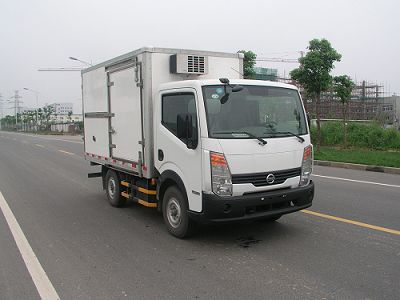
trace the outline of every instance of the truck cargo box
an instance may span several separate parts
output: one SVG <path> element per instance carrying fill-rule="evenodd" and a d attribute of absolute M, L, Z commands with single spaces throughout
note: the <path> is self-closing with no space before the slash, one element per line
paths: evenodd
<path fill-rule="evenodd" d="M 204 79 L 225 77 L 233 79 L 241 79 L 243 72 L 243 54 L 236 54 L 176 49 L 152 48 L 142 48 L 89 68 L 82 71 L 82 90 L 84 121 L 84 136 L 85 158 L 93 162 L 114 167 L 148 179 L 154 176 L 153 139 L 153 102 L 158 86 L 162 83 L 194 79 Z"/>

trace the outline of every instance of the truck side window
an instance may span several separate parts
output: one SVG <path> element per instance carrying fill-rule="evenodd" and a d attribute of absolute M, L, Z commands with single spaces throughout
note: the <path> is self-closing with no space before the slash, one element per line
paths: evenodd
<path fill-rule="evenodd" d="M 173 94 L 167 94 L 162 96 L 162 114 L 161 123 L 170 131 L 176 136 L 177 134 L 177 118 L 178 114 L 187 113 L 192 114 L 193 125 L 193 133 L 197 136 L 197 123 L 196 108 L 195 97 L 193 93 L 175 93 Z"/>

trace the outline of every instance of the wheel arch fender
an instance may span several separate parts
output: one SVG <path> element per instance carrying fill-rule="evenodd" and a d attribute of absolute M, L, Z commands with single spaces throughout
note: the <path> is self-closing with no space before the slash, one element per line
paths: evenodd
<path fill-rule="evenodd" d="M 166 190 L 171 186 L 175 184 L 182 193 L 185 199 L 185 201 L 189 201 L 188 200 L 186 189 L 183 181 L 179 175 L 175 172 L 171 170 L 167 170 L 163 172 L 162 172 L 158 180 L 157 188 L 157 192 L 158 210 L 161 210 L 163 198 Z"/>

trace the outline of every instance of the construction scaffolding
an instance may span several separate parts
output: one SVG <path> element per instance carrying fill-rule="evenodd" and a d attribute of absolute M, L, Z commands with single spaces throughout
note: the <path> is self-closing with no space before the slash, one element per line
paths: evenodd
<path fill-rule="evenodd" d="M 364 81 L 357 83 L 354 89 L 353 88 L 351 99 L 348 104 L 347 113 L 347 120 L 355 120 L 376 121 L 383 124 L 393 124 L 397 122 L 396 113 L 396 103 L 392 98 L 385 94 L 384 86 L 379 84 L 375 84 Z M 343 115 L 343 104 L 333 91 L 329 91 L 321 94 L 320 112 L 321 110 L 321 119 L 342 119 Z M 290 79 L 278 78 L 278 81 L 294 84 L 298 86 L 307 112 L 313 117 L 315 117 L 316 111 L 316 104 L 314 100 L 308 98 L 304 91 L 304 89 L 295 82 L 291 81 Z"/>

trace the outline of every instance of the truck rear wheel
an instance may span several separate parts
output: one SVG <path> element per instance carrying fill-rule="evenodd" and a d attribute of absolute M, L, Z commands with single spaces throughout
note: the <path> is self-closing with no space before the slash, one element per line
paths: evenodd
<path fill-rule="evenodd" d="M 110 204 L 115 207 L 119 207 L 123 206 L 126 202 L 126 198 L 125 198 L 121 196 L 120 185 L 118 174 L 114 171 L 112 170 L 108 170 L 106 174 L 105 184 L 106 190 L 106 194 Z"/>
<path fill-rule="evenodd" d="M 166 225 L 169 232 L 173 235 L 179 238 L 183 238 L 188 237 L 194 232 L 196 225 L 194 221 L 189 218 L 188 211 L 188 205 L 186 200 L 181 191 L 175 186 L 170 186 L 166 191 L 163 198 L 162 208 L 164 221 Z"/>

